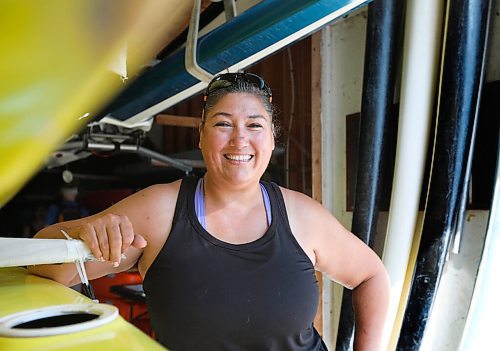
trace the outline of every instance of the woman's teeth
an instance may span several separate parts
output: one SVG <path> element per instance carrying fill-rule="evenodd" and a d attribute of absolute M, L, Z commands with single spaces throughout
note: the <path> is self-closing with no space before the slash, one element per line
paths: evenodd
<path fill-rule="evenodd" d="M 254 156 L 250 155 L 232 155 L 226 154 L 225 157 L 230 160 L 233 161 L 244 162 L 248 162 Z"/>

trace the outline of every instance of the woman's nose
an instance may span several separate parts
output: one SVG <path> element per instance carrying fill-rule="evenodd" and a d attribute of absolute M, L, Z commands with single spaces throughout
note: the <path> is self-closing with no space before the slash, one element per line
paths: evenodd
<path fill-rule="evenodd" d="M 248 142 L 248 134 L 245 128 L 235 127 L 231 135 L 231 145 L 238 146 L 238 147 L 245 146 Z"/>

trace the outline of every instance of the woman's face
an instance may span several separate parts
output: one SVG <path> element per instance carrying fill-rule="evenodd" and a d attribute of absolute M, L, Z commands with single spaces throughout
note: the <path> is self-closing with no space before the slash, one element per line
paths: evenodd
<path fill-rule="evenodd" d="M 207 169 L 207 174 L 211 179 L 234 185 L 246 185 L 259 180 L 266 169 L 270 160 L 271 154 L 275 146 L 272 128 L 272 117 L 268 114 L 259 98 L 251 94 L 241 93 L 231 93 L 224 96 L 207 112 L 204 126 L 200 130 L 200 141 L 199 145 L 203 155 Z"/>

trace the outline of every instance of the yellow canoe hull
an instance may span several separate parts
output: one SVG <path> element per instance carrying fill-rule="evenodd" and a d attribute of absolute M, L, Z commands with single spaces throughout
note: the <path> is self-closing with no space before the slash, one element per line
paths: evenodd
<path fill-rule="evenodd" d="M 73 351 L 82 350 L 88 351 L 127 350 L 141 351 L 152 350 L 165 350 L 162 346 L 119 316 L 107 324 L 90 329 L 82 331 L 59 335 L 38 337 L 10 337 L 0 336 L 0 351 L 12 350 L 27 351 L 33 350 L 40 351 L 69 350 Z M 73 290 L 53 281 L 29 274 L 25 268 L 16 267 L 14 268 L 0 268 L 0 320 L 12 314 L 56 305 L 77 304 L 86 304 L 93 302 L 89 299 Z"/>
<path fill-rule="evenodd" d="M 44 164 L 47 156 L 68 138 L 92 119 L 108 101 L 126 85 L 119 77 L 125 75 L 134 78 L 146 64 L 184 29 L 189 19 L 193 0 L 127 0 L 113 1 L 91 0 L 57 0 L 43 1 L 21 0 L 3 0 L 0 4 L 1 18 L 0 29 L 0 120 L 0 206 L 9 201 Z M 117 71 L 127 71 L 115 74 L 117 65 L 122 67 Z"/>

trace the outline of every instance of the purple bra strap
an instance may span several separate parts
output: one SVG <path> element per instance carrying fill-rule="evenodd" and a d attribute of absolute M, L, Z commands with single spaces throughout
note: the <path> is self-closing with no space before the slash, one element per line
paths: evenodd
<path fill-rule="evenodd" d="M 195 200 L 194 198 L 195 206 L 195 212 L 198 219 L 198 220 L 204 229 L 206 229 L 206 219 L 205 210 L 204 187 L 204 179 L 203 177 L 198 180 L 197 186 L 195 192 Z"/>
<path fill-rule="evenodd" d="M 198 220 L 204 229 L 206 230 L 205 200 L 204 195 L 204 178 L 200 178 L 196 186 L 194 202 L 195 202 L 195 210 Z M 268 226 L 270 226 L 272 221 L 271 207 L 268 192 L 261 182 L 260 185 L 264 202 L 267 218 Z"/>
<path fill-rule="evenodd" d="M 268 225 L 269 226 L 271 225 L 272 219 L 271 208 L 269 195 L 266 189 L 262 183 L 260 183 L 261 191 L 262 189 L 262 194 L 266 212 Z"/>

